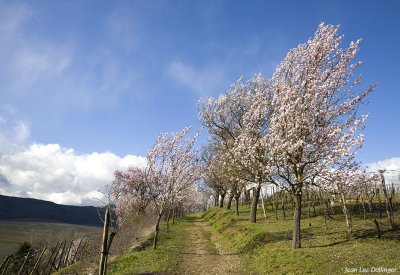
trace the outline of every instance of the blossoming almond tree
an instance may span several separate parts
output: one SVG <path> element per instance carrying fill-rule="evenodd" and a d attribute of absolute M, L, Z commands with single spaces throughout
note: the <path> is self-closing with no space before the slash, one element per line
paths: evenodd
<path fill-rule="evenodd" d="M 268 153 L 268 148 L 265 143 L 265 139 L 269 132 L 270 120 L 273 113 L 272 102 L 272 92 L 269 80 L 265 79 L 259 74 L 248 81 L 243 89 L 247 93 L 248 107 L 247 111 L 243 114 L 242 130 L 236 139 L 233 145 L 230 149 L 230 153 L 243 171 L 243 178 L 251 182 L 256 184 L 250 215 L 250 223 L 256 223 L 256 213 L 262 185 L 267 182 L 271 182 L 270 168 L 270 157 Z"/>
<path fill-rule="evenodd" d="M 217 197 L 218 201 L 218 206 L 222 208 L 224 205 L 224 200 L 229 188 L 229 180 L 228 176 L 224 173 L 224 166 L 222 162 L 218 159 L 218 155 L 214 155 L 208 162 L 207 169 L 204 176 L 207 184 L 214 189 L 220 195 Z"/>
<path fill-rule="evenodd" d="M 116 170 L 114 173 L 115 178 L 109 189 L 110 196 L 112 201 L 115 205 L 115 212 L 118 218 L 118 223 L 121 225 L 128 220 L 130 216 L 142 213 L 150 202 L 152 198 L 147 180 L 147 176 L 144 169 L 135 167 L 130 167 L 125 171 Z"/>
<path fill-rule="evenodd" d="M 273 115 L 271 119 L 269 134 L 265 141 L 272 161 L 271 172 L 293 193 L 295 200 L 295 208 L 293 222 L 293 237 L 292 244 L 293 248 L 301 248 L 300 235 L 300 224 L 302 197 L 302 189 L 305 184 L 313 184 L 313 180 L 317 176 L 328 174 L 331 169 L 348 170 L 356 170 L 359 164 L 355 159 L 356 149 L 361 147 L 364 137 L 360 134 L 356 135 L 356 131 L 362 127 L 367 116 L 358 114 L 358 106 L 365 101 L 366 96 L 374 90 L 375 85 L 364 91 L 358 92 L 354 90 L 361 81 L 361 76 L 353 76 L 355 69 L 361 66 L 362 62 L 351 63 L 357 52 L 360 41 L 352 42 L 347 49 L 338 48 L 343 37 L 337 34 L 339 26 L 325 25 L 321 22 L 313 38 L 291 50 L 278 67 L 272 78 L 273 100 Z"/>
<path fill-rule="evenodd" d="M 200 159 L 198 155 L 198 151 L 193 149 L 194 144 L 199 134 L 198 132 L 192 140 L 187 135 L 191 127 L 189 127 L 179 132 L 173 133 L 169 136 L 165 134 L 159 136 L 154 146 L 150 148 L 146 158 L 147 162 L 146 169 L 146 173 L 149 175 L 148 180 L 148 185 L 150 192 L 153 196 L 154 206 L 158 215 L 154 237 L 153 248 L 156 249 L 160 222 L 162 217 L 175 202 L 184 200 L 186 192 L 192 188 L 196 181 L 200 179 Z"/>
<path fill-rule="evenodd" d="M 219 186 L 221 186 L 225 193 L 229 192 L 229 196 L 226 207 L 229 211 L 233 199 L 235 197 L 237 214 L 238 214 L 238 202 L 240 197 L 240 193 L 245 185 L 245 181 L 240 181 L 241 173 L 240 168 L 236 167 L 235 163 L 229 160 L 229 155 L 222 152 L 218 152 L 212 156 L 208 163 L 206 173 L 207 178 L 213 182 L 217 182 Z M 221 198 L 221 202 L 219 206 L 223 208 L 223 201 L 225 194 Z"/>
<path fill-rule="evenodd" d="M 111 188 L 111 193 L 116 205 L 116 212 L 122 222 L 130 215 L 143 211 L 145 207 L 152 203 L 157 214 L 157 220 L 156 224 L 153 244 L 153 248 L 156 249 L 159 230 L 159 226 L 162 216 L 175 204 L 184 202 L 186 198 L 194 201 L 193 197 L 188 195 L 195 189 L 193 185 L 200 179 L 200 161 L 197 150 L 192 149 L 197 138 L 199 133 L 198 132 L 192 140 L 187 135 L 191 127 L 188 127 L 180 132 L 160 135 L 157 139 L 155 145 L 150 148 L 146 158 L 146 165 L 144 169 L 136 168 L 130 168 L 126 171 L 115 171 L 115 179 Z"/>
<path fill-rule="evenodd" d="M 268 91 L 269 82 L 263 79 L 260 73 L 245 83 L 240 78 L 236 85 L 232 85 L 231 89 L 221 96 L 216 101 L 212 98 L 204 99 L 198 103 L 199 111 L 199 118 L 211 135 L 211 141 L 218 145 L 225 166 L 230 166 L 232 171 L 236 170 L 237 180 L 245 180 L 249 182 L 257 184 L 255 195 L 253 196 L 252 209 L 250 215 L 250 222 L 256 222 L 256 211 L 262 183 L 266 180 L 264 162 L 265 155 L 264 146 L 260 142 L 268 127 L 268 117 L 269 111 L 265 112 L 265 109 L 258 108 L 265 105 L 266 101 L 261 99 L 271 98 L 265 95 Z"/>

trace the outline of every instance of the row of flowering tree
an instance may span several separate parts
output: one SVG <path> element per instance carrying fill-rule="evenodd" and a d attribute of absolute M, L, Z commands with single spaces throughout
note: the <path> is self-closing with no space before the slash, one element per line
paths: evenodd
<path fill-rule="evenodd" d="M 351 233 L 353 229 L 352 224 L 352 220 L 350 210 L 348 206 L 348 197 L 363 197 L 364 192 L 368 195 L 370 190 L 379 183 L 379 178 L 378 174 L 374 173 L 367 173 L 366 171 L 338 170 L 332 170 L 327 176 L 323 176 L 317 179 L 318 185 L 323 186 L 325 190 L 332 194 L 339 196 L 343 212 L 344 213 L 347 227 L 349 233 Z M 371 210 L 372 212 L 372 206 L 370 206 Z M 365 208 L 363 202 L 363 208 Z"/>
<path fill-rule="evenodd" d="M 111 201 L 115 204 L 115 211 L 118 217 L 119 224 L 122 224 L 132 216 L 143 212 L 146 208 L 151 207 L 157 213 L 157 219 L 154 232 L 153 248 L 156 249 L 160 223 L 163 216 L 173 207 L 178 204 L 190 204 L 195 202 L 196 198 L 196 187 L 195 183 L 200 180 L 201 174 L 200 159 L 197 151 L 193 147 L 199 133 L 194 136 L 191 140 L 188 136 L 190 126 L 180 132 L 169 134 L 163 134 L 158 137 L 154 146 L 150 148 L 146 157 L 146 166 L 143 168 L 131 167 L 124 171 L 115 170 L 115 179 L 110 188 Z"/>
<path fill-rule="evenodd" d="M 324 187 L 337 183 L 338 171 L 349 174 L 357 174 L 360 164 L 356 159 L 356 150 L 362 146 L 363 136 L 357 132 L 362 129 L 367 115 L 359 115 L 359 105 L 366 103 L 366 96 L 375 89 L 374 85 L 365 90 L 360 90 L 361 77 L 354 75 L 356 69 L 361 66 L 363 62 L 352 62 L 356 55 L 360 41 L 350 43 L 347 49 L 338 48 L 343 38 L 338 33 L 339 26 L 325 25 L 321 22 L 313 38 L 291 50 L 277 68 L 271 79 L 264 79 L 260 74 L 244 84 L 240 79 L 228 92 L 217 99 L 210 98 L 199 101 L 199 118 L 211 135 L 211 140 L 221 151 L 220 158 L 237 172 L 233 178 L 246 180 L 256 184 L 256 191 L 253 200 L 250 222 L 256 222 L 255 213 L 262 184 L 273 184 L 291 193 L 294 200 L 293 235 L 292 244 L 293 248 L 301 248 L 300 225 L 303 189 L 306 185 Z M 350 184 L 350 180 L 342 180 L 338 186 L 343 189 Z M 323 178 L 331 180 L 319 180 Z"/>

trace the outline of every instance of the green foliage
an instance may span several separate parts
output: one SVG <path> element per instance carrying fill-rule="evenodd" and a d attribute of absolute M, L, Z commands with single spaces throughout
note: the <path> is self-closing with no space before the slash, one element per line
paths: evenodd
<path fill-rule="evenodd" d="M 32 246 L 29 242 L 25 241 L 22 243 L 21 243 L 16 253 L 15 254 L 16 258 L 20 258 L 24 257 L 29 253 L 27 252 L 32 252 Z"/>

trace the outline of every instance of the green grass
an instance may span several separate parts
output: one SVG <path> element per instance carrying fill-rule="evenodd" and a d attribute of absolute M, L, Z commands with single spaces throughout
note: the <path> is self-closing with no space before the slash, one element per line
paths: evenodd
<path fill-rule="evenodd" d="M 339 204 L 334 206 L 334 213 L 327 218 L 328 229 L 326 229 L 323 214 L 324 206 L 317 206 L 317 217 L 311 217 L 311 227 L 309 227 L 307 217 L 307 205 L 303 207 L 301 226 L 302 248 L 295 250 L 291 249 L 292 230 L 293 224 L 292 219 L 293 211 L 290 204 L 286 206 L 286 220 L 283 219 L 282 210 L 279 208 L 277 220 L 270 206 L 267 212 L 267 218 L 264 218 L 262 211 L 258 209 L 257 223 L 251 225 L 248 221 L 250 212 L 250 207 L 246 205 L 240 207 L 240 215 L 236 216 L 234 210 L 228 210 L 216 207 L 203 213 L 203 219 L 211 225 L 211 229 L 202 229 L 202 234 L 208 242 L 207 249 L 209 253 L 218 253 L 214 241 L 222 238 L 235 252 L 240 254 L 246 264 L 246 271 L 254 270 L 254 274 L 341 274 L 345 272 L 345 268 L 370 268 L 374 267 L 395 268 L 400 272 L 400 230 L 390 230 L 385 216 L 379 219 L 378 213 L 372 213 L 371 218 L 365 220 L 360 212 L 352 215 L 354 233 L 348 234 L 344 216 L 341 212 Z M 143 244 L 141 250 L 125 253 L 109 260 L 107 274 L 141 274 L 146 273 L 175 274 L 179 269 L 179 254 L 189 227 L 194 225 L 195 216 L 187 216 L 170 225 L 170 232 L 160 231 L 157 251 L 152 249 L 152 235 Z M 378 239 L 373 219 L 377 218 L 383 235 Z M 398 211 L 395 215 L 397 224 L 399 220 Z"/>
<path fill-rule="evenodd" d="M 79 262 L 78 262 L 63 268 L 56 272 L 51 273 L 51 275 L 68 275 L 77 274 L 76 270 L 79 266 Z"/>
<path fill-rule="evenodd" d="M 187 222 L 188 217 L 175 220 L 175 224 L 170 223 L 170 232 L 160 232 L 158 236 L 158 246 L 156 250 L 152 249 L 153 234 L 143 243 L 143 250 L 125 253 L 110 261 L 108 265 L 107 274 L 136 274 L 156 272 L 172 272 L 177 269 L 178 263 L 178 255 L 181 243 L 184 226 L 190 226 Z"/>
<path fill-rule="evenodd" d="M 218 252 L 218 251 L 215 246 L 211 238 L 212 234 L 210 231 L 202 229 L 202 231 L 201 229 L 202 234 L 207 241 L 207 251 L 212 254 L 217 254 Z"/>
<path fill-rule="evenodd" d="M 262 211 L 258 210 L 257 223 L 251 225 L 248 221 L 250 210 L 249 206 L 242 206 L 240 210 L 240 215 L 236 216 L 234 210 L 227 210 L 216 207 L 205 212 L 204 219 L 239 253 L 243 254 L 259 273 L 270 274 L 292 274 L 296 273 L 305 274 L 334 274 L 343 273 L 346 267 L 351 268 L 365 267 L 366 268 L 377 267 L 396 268 L 400 272 L 400 230 L 389 230 L 386 218 L 377 219 L 380 224 L 383 235 L 379 240 L 376 236 L 374 224 L 371 219 L 364 220 L 362 215 L 353 215 L 353 227 L 354 231 L 351 235 L 347 231 L 345 220 L 338 207 L 335 208 L 335 215 L 331 214 L 327 221 L 328 231 L 325 227 L 323 214 L 312 218 L 310 228 L 307 219 L 307 207 L 303 207 L 303 214 L 301 224 L 302 248 L 295 250 L 291 248 L 292 226 L 292 209 L 287 205 L 286 221 L 283 219 L 281 208 L 278 213 L 278 221 L 275 217 L 275 212 L 267 211 L 267 219 L 263 216 Z M 323 207 L 317 208 L 317 213 L 322 213 Z"/>

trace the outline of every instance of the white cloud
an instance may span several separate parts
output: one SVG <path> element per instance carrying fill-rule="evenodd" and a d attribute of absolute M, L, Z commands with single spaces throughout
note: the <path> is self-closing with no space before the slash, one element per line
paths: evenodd
<path fill-rule="evenodd" d="M 395 157 L 391 158 L 380 161 L 365 164 L 367 166 L 369 171 L 374 172 L 381 170 L 386 169 L 386 172 L 384 173 L 386 182 L 389 184 L 393 183 L 400 186 L 400 157 Z"/>
<path fill-rule="evenodd" d="M 368 167 L 370 171 L 377 171 L 381 169 L 391 170 L 395 170 L 400 171 L 400 157 L 394 157 L 392 158 L 387 159 L 380 161 L 374 162 L 366 164 Z"/>
<path fill-rule="evenodd" d="M 13 134 L 14 138 L 17 143 L 21 143 L 25 141 L 30 135 L 30 128 L 28 124 L 22 121 L 18 121 L 13 130 Z"/>
<path fill-rule="evenodd" d="M 144 157 L 128 155 L 122 158 L 110 152 L 85 154 L 80 154 L 69 148 L 64 148 L 57 144 L 39 144 L 35 143 L 27 145 L 30 132 L 29 125 L 21 120 L 12 122 L 0 117 L 0 194 L 12 196 L 18 196 L 49 200 L 57 203 L 79 205 L 97 205 L 101 203 L 96 199 L 105 200 L 104 195 L 97 190 L 104 191 L 106 185 L 112 182 L 115 169 L 126 169 L 129 165 L 143 167 L 146 161 Z"/>
<path fill-rule="evenodd" d="M 16 81 L 32 85 L 44 81 L 48 81 L 53 78 L 61 76 L 68 68 L 71 63 L 72 57 L 69 49 L 65 47 L 50 45 L 41 45 L 34 48 L 31 46 L 26 48 L 22 48 L 16 51 L 12 61 L 11 60 L 12 65 L 9 66 L 10 73 L 15 76 Z"/>
<path fill-rule="evenodd" d="M 22 145 L 24 144 L 30 135 L 30 127 L 26 122 L 19 120 L 11 122 L 0 116 L 0 156 L 3 154 L 10 153 L 18 149 Z"/>
<path fill-rule="evenodd" d="M 205 67 L 201 69 L 197 69 L 189 65 L 187 65 L 179 61 L 174 61 L 170 63 L 167 69 L 167 75 L 175 79 L 178 83 L 182 84 L 187 87 L 196 92 L 202 94 L 209 94 L 215 92 L 223 83 L 225 76 L 222 69 L 215 65 L 210 65 Z"/>
<path fill-rule="evenodd" d="M 84 205 L 100 205 L 99 199 L 106 202 L 105 196 L 99 191 L 105 191 L 105 186 L 113 181 L 115 169 L 125 169 L 129 166 L 143 167 L 146 161 L 144 157 L 129 155 L 120 157 L 110 152 L 83 154 L 76 153 L 72 148 L 64 148 L 58 144 L 45 144 L 29 143 L 30 131 L 29 124 L 21 120 L 7 120 L 0 115 L 0 194 L 14 196 L 27 197 L 48 200 L 61 204 Z"/>
<path fill-rule="evenodd" d="M 111 183 L 113 179 L 113 174 L 116 169 L 126 169 L 129 165 L 143 167 L 145 164 L 145 158 L 131 155 L 128 155 L 122 158 L 110 152 L 85 154 L 78 154 L 72 149 L 64 148 L 57 144 L 32 144 L 32 145 L 17 152 L 2 155 L 0 158 L 0 174 L 1 176 L 0 189 L 1 194 L 16 196 L 24 196 L 52 201 L 56 203 L 78 205 L 98 205 L 99 201 L 95 198 L 105 201 L 104 195 L 96 190 L 104 191 L 106 185 Z"/>

